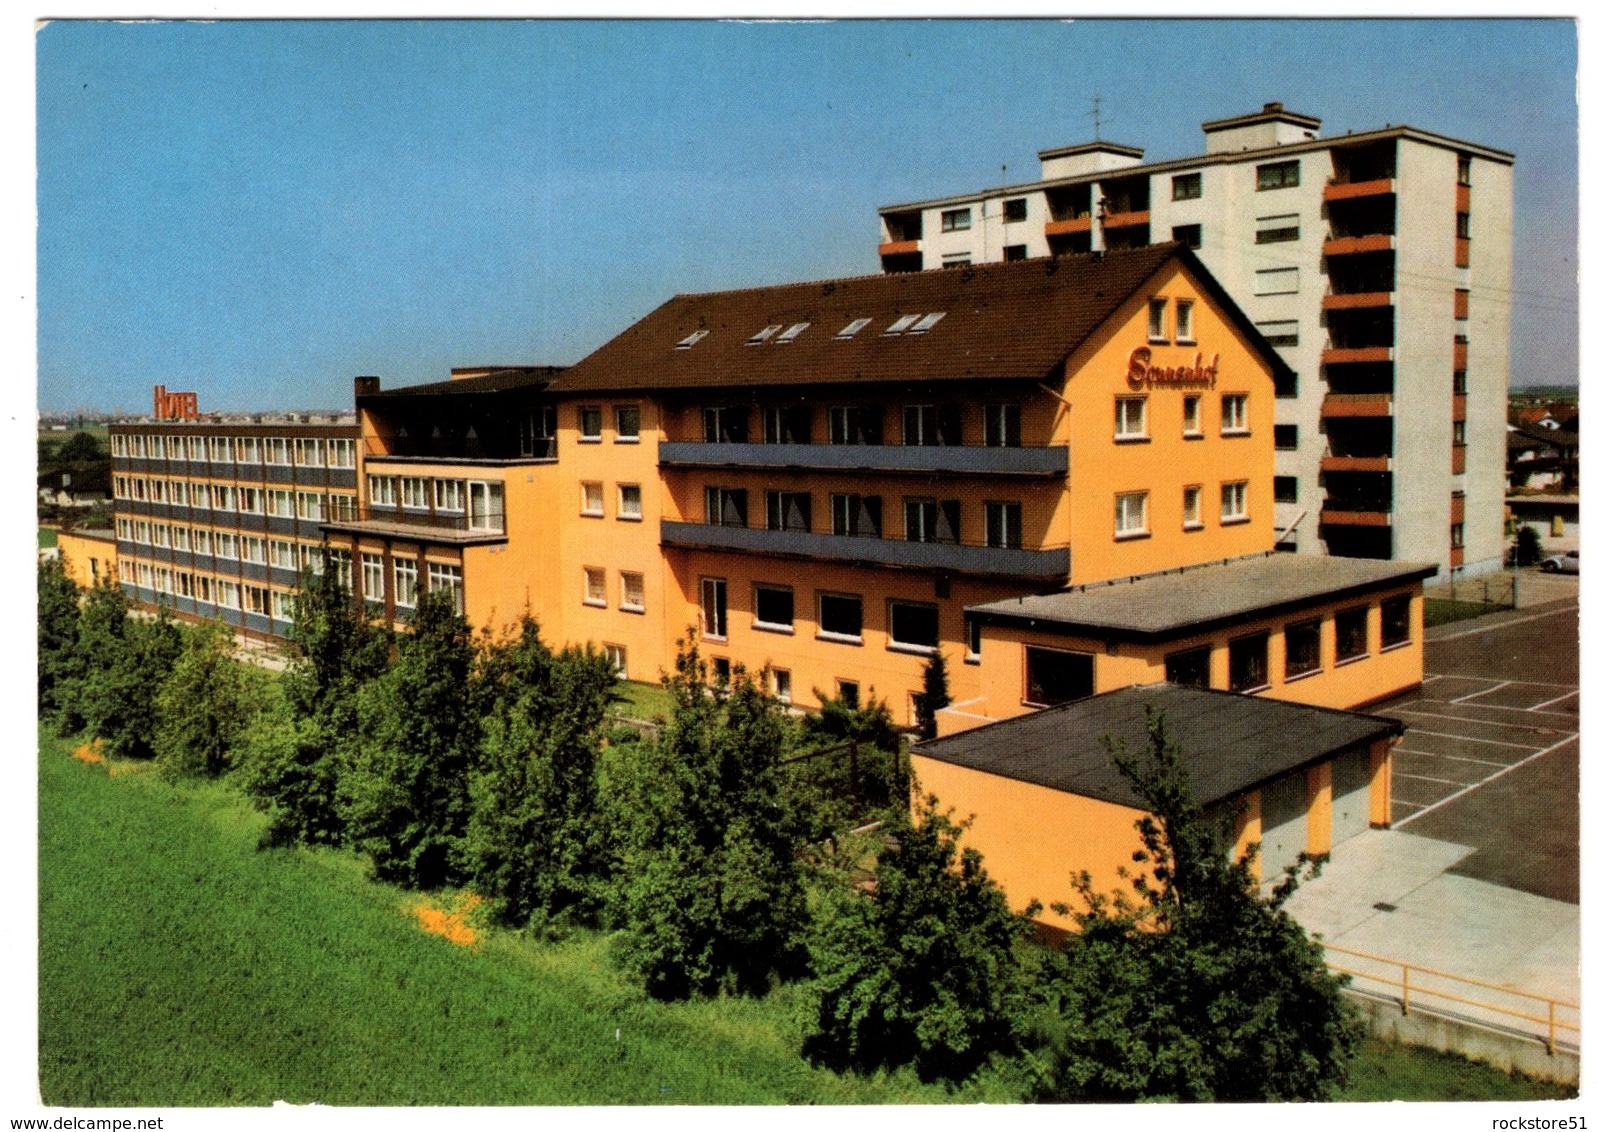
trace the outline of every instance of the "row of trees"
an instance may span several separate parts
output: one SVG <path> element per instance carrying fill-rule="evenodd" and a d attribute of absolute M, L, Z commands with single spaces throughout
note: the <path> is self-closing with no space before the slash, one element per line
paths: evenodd
<path fill-rule="evenodd" d="M 548 930 L 583 923 L 613 932 L 619 957 L 654 997 L 765 992 L 779 982 L 797 982 L 808 1058 L 856 1072 L 910 1065 L 925 1079 L 961 1080 L 998 1057 L 1025 1073 L 1035 1100 L 1324 1098 L 1345 1073 L 1355 1030 L 1316 948 L 1280 907 L 1286 890 L 1260 899 L 1245 862 L 1230 861 L 1221 832 L 1192 805 L 1177 751 L 1154 718 L 1142 755 L 1113 754 L 1148 805 L 1134 900 L 1107 900 L 1079 875 L 1078 936 L 1059 949 L 1040 948 L 935 798 L 909 806 L 896 733 L 880 703 L 855 710 L 836 702 L 797 722 L 742 669 L 717 686 L 689 638 L 665 681 L 674 709 L 657 736 L 645 739 L 608 721 L 616 677 L 593 649 L 548 649 L 531 619 L 499 638 L 475 637 L 444 595 L 424 595 L 408 630 L 396 636 L 365 621 L 330 572 L 310 582 L 296 603 L 294 661 L 279 682 L 231 659 L 224 635 L 129 617 L 119 590 L 101 585 L 81 599 L 56 567 L 40 572 L 40 710 L 64 729 L 101 735 L 111 754 L 153 758 L 174 773 L 232 774 L 269 817 L 270 844 L 345 845 L 367 856 L 377 877 L 415 888 L 465 884 L 487 899 L 499 923 Z M 835 762 L 801 755 L 847 744 L 878 804 L 876 835 L 838 838 L 860 815 L 825 769 Z"/>

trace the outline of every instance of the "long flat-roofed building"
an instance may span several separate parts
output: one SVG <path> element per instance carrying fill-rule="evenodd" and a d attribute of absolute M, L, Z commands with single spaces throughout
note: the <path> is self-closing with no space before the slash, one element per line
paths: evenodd
<path fill-rule="evenodd" d="M 1041 151 L 1039 180 L 882 207 L 879 251 L 884 272 L 961 269 L 970 264 L 1137 247 L 1169 239 L 1187 243 L 1284 357 L 1291 372 L 1279 382 L 1275 427 L 1274 521 L 1282 547 L 1300 552 L 1434 562 L 1447 571 L 1498 569 L 1503 551 L 1504 420 L 1508 381 L 1513 157 L 1504 151 L 1403 125 L 1322 138 L 1320 120 L 1271 102 L 1258 112 L 1204 123 L 1204 154 L 1145 164 L 1141 148 L 1102 141 Z"/>

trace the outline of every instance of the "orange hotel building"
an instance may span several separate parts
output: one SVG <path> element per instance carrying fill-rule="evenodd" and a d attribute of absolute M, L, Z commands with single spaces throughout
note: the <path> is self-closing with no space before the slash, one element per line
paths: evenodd
<path fill-rule="evenodd" d="M 910 722 L 928 656 L 942 649 L 957 702 L 983 694 L 981 643 L 967 632 L 967 607 L 1266 551 L 1272 547 L 1273 373 L 1282 363 L 1189 250 L 1171 243 L 1121 253 L 677 296 L 569 369 L 465 372 L 450 381 L 384 392 L 376 378 L 357 378 L 360 507 L 321 525 L 371 611 L 400 621 L 427 584 L 452 584 L 474 626 L 507 625 L 529 611 L 552 642 L 595 642 L 632 678 L 656 681 L 691 628 L 713 666 L 769 670 L 772 689 L 795 705 L 814 706 L 817 694 L 882 698 L 901 722 Z"/>

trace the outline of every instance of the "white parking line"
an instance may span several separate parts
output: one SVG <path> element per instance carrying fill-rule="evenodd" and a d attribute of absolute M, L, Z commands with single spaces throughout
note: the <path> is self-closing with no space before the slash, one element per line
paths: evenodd
<path fill-rule="evenodd" d="M 1513 682 L 1505 680 L 1488 688 L 1462 696 L 1457 697 L 1447 702 L 1451 704 L 1460 704 L 1479 696 L 1483 696 L 1509 686 Z"/>
<path fill-rule="evenodd" d="M 1411 774 L 1402 773 L 1395 771 L 1393 775 L 1394 779 L 1401 778 L 1429 782 L 1438 783 L 1457 787 L 1467 785 L 1456 781 Z"/>
<path fill-rule="evenodd" d="M 1459 639 L 1551 617 L 1567 615 L 1577 607 L 1574 603 L 1544 613 L 1445 635 L 1429 635 L 1428 639 L 1433 642 L 1440 643 Z"/>
<path fill-rule="evenodd" d="M 1420 755 L 1483 766 L 1502 767 L 1509 764 L 1488 760 L 1474 759 L 1463 756 L 1423 750 L 1406 745 L 1397 749 L 1397 755 Z"/>
<path fill-rule="evenodd" d="M 1484 726 L 1533 731 L 1546 730 L 1550 729 L 1529 724 L 1491 721 L 1425 711 L 1403 705 L 1387 710 L 1394 714 L 1405 714 L 1447 720 L 1452 722 L 1473 723 L 1480 724 Z M 1527 709 L 1516 709 L 1502 708 L 1501 710 L 1509 710 L 1523 713 Z M 1569 713 L 1548 713 L 1567 717 Z M 1478 709 L 1491 705 L 1471 705 Z"/>
<path fill-rule="evenodd" d="M 1451 802 L 1499 778 L 1512 771 L 1565 745 L 1578 736 L 1572 735 L 1565 738 L 1528 756 L 1477 782 L 1470 785 L 1451 795 L 1393 823 L 1390 828 L 1396 829 L 1414 819 Z"/>
<path fill-rule="evenodd" d="M 1535 711 L 1570 698 L 1580 693 L 1578 688 L 1562 695 L 1535 705 L 1530 708 L 1524 710 L 1531 711 Z"/>
<path fill-rule="evenodd" d="M 1523 680 L 1517 679 L 1506 683 L 1514 683 L 1540 687 L 1579 689 L 1579 684 L 1557 683 Z M 1485 682 L 1494 678 L 1482 677 L 1464 674 L 1442 673 L 1437 673 L 1423 679 L 1423 683 L 1430 679 L 1447 678 L 1470 680 Z"/>
<path fill-rule="evenodd" d="M 1483 739 L 1448 733 L 1411 729 L 1406 734 L 1427 735 L 1447 738 L 1458 741 L 1465 741 L 1517 748 L 1528 750 L 1537 750 L 1536 745 L 1531 745 L 1498 740 Z M 1577 737 L 1574 735 L 1566 736 L 1566 740 Z"/>

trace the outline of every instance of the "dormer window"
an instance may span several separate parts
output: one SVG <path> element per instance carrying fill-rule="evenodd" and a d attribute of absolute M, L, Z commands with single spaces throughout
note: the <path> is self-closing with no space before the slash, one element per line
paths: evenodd
<path fill-rule="evenodd" d="M 921 334 L 926 332 L 944 317 L 947 312 L 934 312 L 926 315 L 909 328 L 909 334 Z"/>
<path fill-rule="evenodd" d="M 902 316 L 883 331 L 883 336 L 888 336 L 901 334 L 911 327 L 923 316 L 919 313 Z"/>
<path fill-rule="evenodd" d="M 866 326 L 873 320 L 869 318 L 860 318 L 852 321 L 836 334 L 836 338 L 840 340 L 852 339 Z"/>
<path fill-rule="evenodd" d="M 747 340 L 746 345 L 755 346 L 762 344 L 783 328 L 780 324 L 774 324 L 765 327 Z"/>
<path fill-rule="evenodd" d="M 777 339 L 777 343 L 790 343 L 801 333 L 809 327 L 810 323 L 806 322 L 801 322 L 789 326 Z"/>
<path fill-rule="evenodd" d="M 707 336 L 710 330 L 706 329 L 701 329 L 692 333 L 688 336 L 677 343 L 675 349 L 686 349 L 690 348 Z"/>

